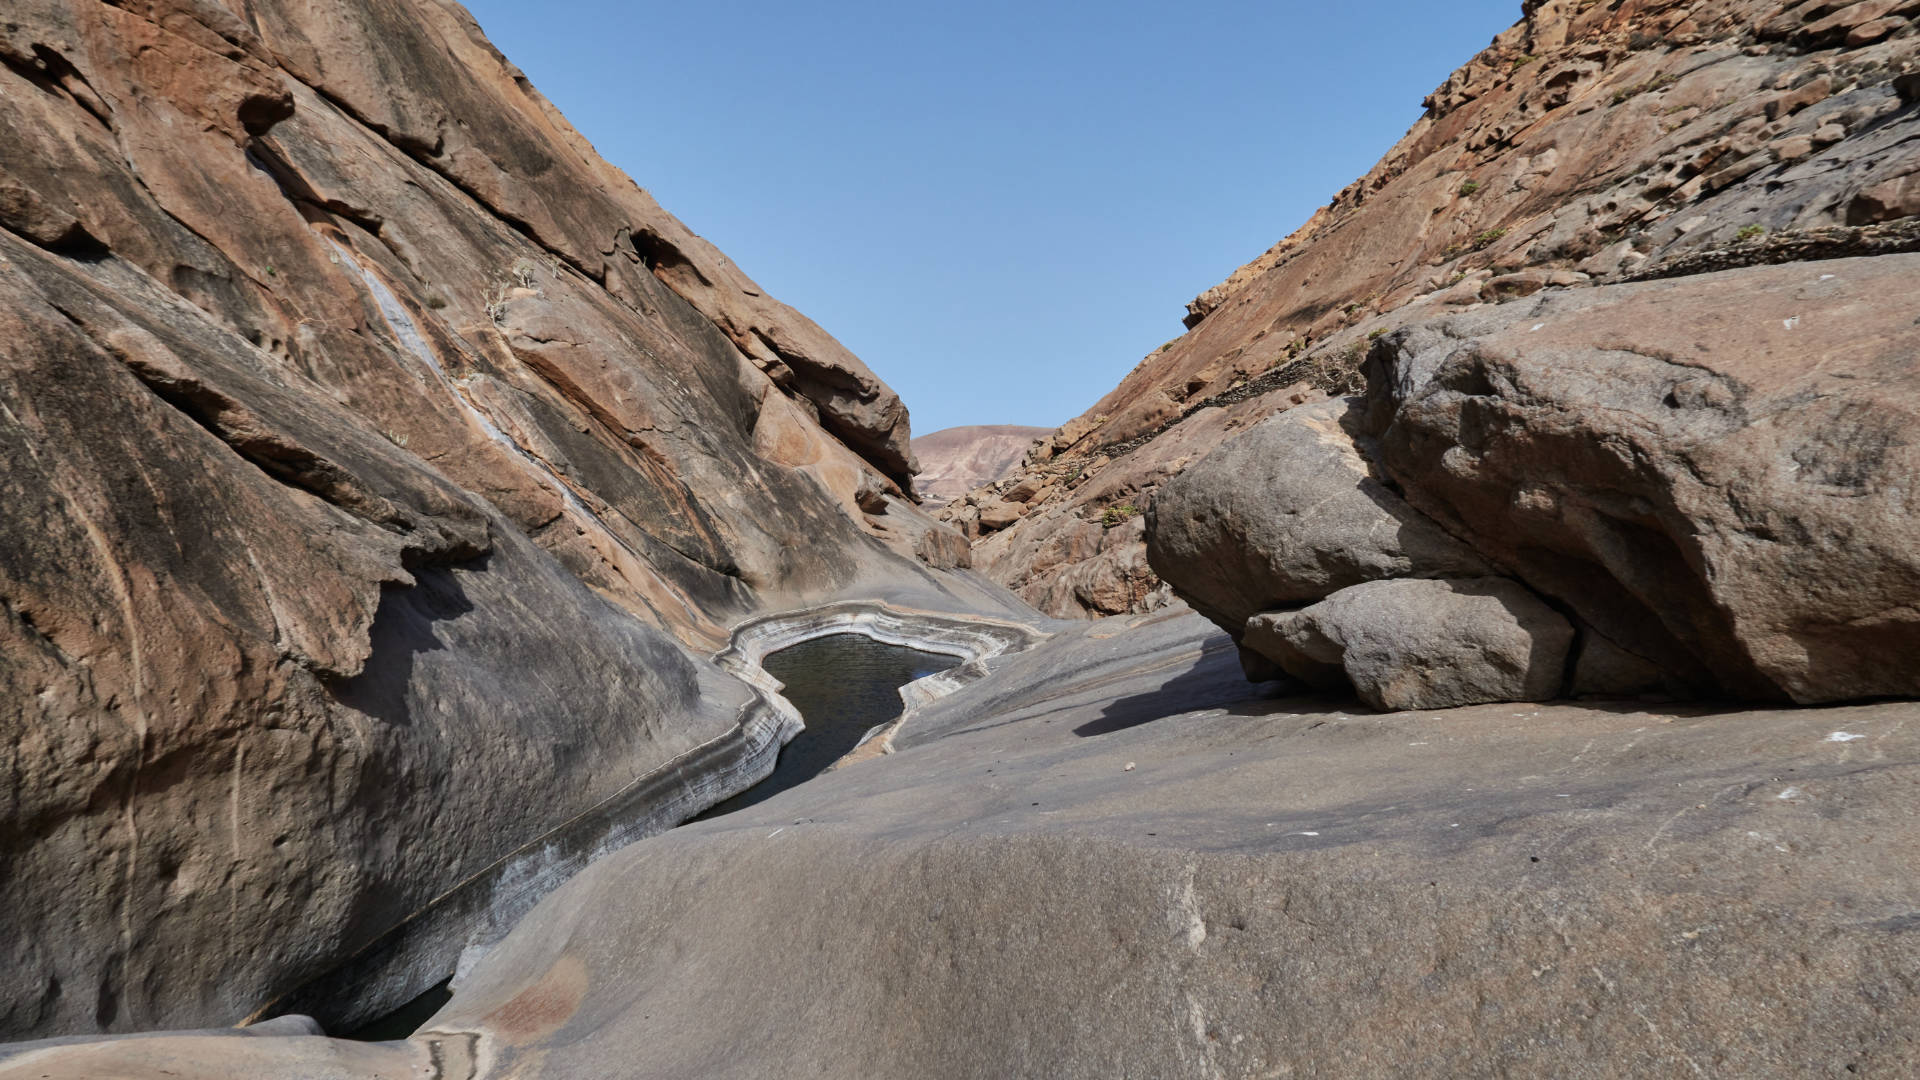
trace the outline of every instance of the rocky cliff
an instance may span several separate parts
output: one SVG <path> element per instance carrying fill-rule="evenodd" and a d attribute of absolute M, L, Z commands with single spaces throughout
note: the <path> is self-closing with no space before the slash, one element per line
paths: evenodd
<path fill-rule="evenodd" d="M 1022 472 L 953 503 L 942 515 L 978 539 L 974 563 L 1050 614 L 1077 617 L 1158 607 L 1169 595 L 1146 560 L 1141 515 L 1161 485 L 1235 433 L 1294 406 L 1357 390 L 1370 341 L 1400 327 L 1483 305 L 1506 305 L 1544 290 L 1576 290 L 1635 280 L 1668 280 L 1744 266 L 1904 251 L 1920 247 L 1920 34 L 1916 1 L 1622 0 L 1613 3 L 1527 2 L 1522 19 L 1427 98 L 1425 114 L 1381 162 L 1292 235 L 1188 305 L 1189 332 L 1146 358 L 1117 386 L 1035 452 Z"/>
<path fill-rule="evenodd" d="M 1038 440 L 1052 435 L 1052 429 L 1006 425 L 976 425 L 943 429 L 914 439 L 911 445 L 922 469 L 916 480 L 916 489 L 935 504 L 944 504 L 974 489 L 1000 480 L 1022 463 L 1027 453 Z"/>
<path fill-rule="evenodd" d="M 0 344 L 0 876 L 0 1035 L 232 1022 L 285 996 L 525 852 L 574 857 L 540 840 L 680 760 L 677 813 L 750 782 L 730 742 L 758 698 L 706 660 L 741 616 L 820 597 L 894 589 L 930 604 L 967 585 L 929 569 L 963 560 L 966 545 L 905 498 L 914 470 L 906 410 L 885 384 L 818 326 L 780 303 L 600 158 L 452 2 L 30 0 L 10 7 L 0 28 Z M 362 1012 L 446 974 L 464 939 L 442 932 L 408 972 L 359 990 Z"/>
<path fill-rule="evenodd" d="M 1913 7 L 1897 1 L 1542 3 L 1441 90 L 1402 149 L 1297 237 L 1194 305 L 1194 329 L 1034 453 L 1025 472 L 949 509 L 1009 578 L 1059 612 L 1192 606 L 1076 622 L 1040 620 L 968 575 L 931 570 L 967 552 L 903 501 L 905 431 L 879 387 L 694 242 L 641 240 L 654 209 L 608 177 L 449 7 L 294 11 L 37 7 L 0 108 L 46 110 L 49 122 L 17 125 L 62 172 L 6 188 L 3 578 L 8 751 L 4 1014 L 10 1034 L 227 1023 L 252 1011 L 320 1011 L 252 1026 L 0 1046 L 0 1079 L 674 1077 L 1863 1076 L 1920 1075 L 1920 705 L 1920 620 L 1920 535 L 1910 511 L 1920 347 Z M 744 781 L 786 718 L 759 656 L 834 629 L 941 644 L 961 664 L 901 690 L 907 710 L 833 771 L 739 812 L 638 841 Z M 454 969 L 450 1000 L 404 1041 L 348 1042 L 346 1002 L 386 1002 Z M 544 212 L 534 177 L 569 171 Z"/>

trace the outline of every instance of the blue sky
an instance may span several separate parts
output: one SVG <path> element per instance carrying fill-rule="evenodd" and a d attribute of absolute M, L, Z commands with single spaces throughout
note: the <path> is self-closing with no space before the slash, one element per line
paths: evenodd
<path fill-rule="evenodd" d="M 863 358 L 905 398 L 917 433 L 976 422 L 1055 426 L 1086 409 L 1159 343 L 1179 335 L 1185 302 L 1282 238 L 1379 159 L 1419 116 L 1421 98 L 1519 16 L 1519 0 L 1219 3 L 817 3 L 468 0 L 487 34 L 606 156 L 778 297 L 813 317 Z"/>

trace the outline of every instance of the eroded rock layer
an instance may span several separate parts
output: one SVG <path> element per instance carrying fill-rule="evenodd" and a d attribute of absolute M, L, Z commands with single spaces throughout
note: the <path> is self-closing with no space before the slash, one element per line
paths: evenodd
<path fill-rule="evenodd" d="M 1138 518 L 1163 483 L 1237 431 L 1283 409 L 1355 391 L 1369 337 L 1466 308 L 1513 302 L 1545 289 L 1570 290 L 1629 280 L 1678 277 L 1751 265 L 1890 253 L 1920 247 L 1920 54 L 1919 3 L 1902 0 L 1629 0 L 1603 4 L 1529 0 L 1522 19 L 1427 98 L 1425 114 L 1381 162 L 1288 238 L 1188 305 L 1188 333 L 1145 358 L 1119 385 L 1032 454 L 1025 470 L 953 503 L 942 515 L 976 538 L 975 563 L 1050 614 L 1076 617 L 1158 607 L 1168 594 L 1145 560 Z M 1684 353 L 1691 339 L 1663 344 Z"/>
<path fill-rule="evenodd" d="M 0 1036 L 234 1022 L 305 983 L 501 858 L 736 725 L 752 693 L 704 660 L 743 614 L 888 583 L 936 598 L 951 585 L 923 566 L 964 563 L 966 543 L 903 497 L 913 471 L 906 411 L 888 388 L 826 333 L 764 292 L 593 152 L 453 2 L 395 3 L 35 0 L 10 6 L 0 33 L 0 756 Z"/>

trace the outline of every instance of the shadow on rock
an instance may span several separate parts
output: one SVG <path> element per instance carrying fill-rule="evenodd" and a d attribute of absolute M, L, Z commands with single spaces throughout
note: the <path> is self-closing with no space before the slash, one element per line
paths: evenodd
<path fill-rule="evenodd" d="M 1240 668 L 1231 643 L 1224 641 L 1207 649 L 1186 671 L 1179 673 L 1153 691 L 1115 699 L 1096 718 L 1073 729 L 1075 736 L 1092 737 L 1130 729 L 1162 718 L 1205 709 L 1226 708 L 1234 715 L 1256 715 L 1271 711 L 1271 700 L 1298 696 L 1299 685 L 1290 681 L 1249 683 Z"/>
<path fill-rule="evenodd" d="M 435 624 L 462 617 L 476 609 L 450 567 L 423 567 L 412 570 L 417 583 L 411 587 L 386 583 L 370 632 L 370 655 L 360 674 L 331 684 L 334 696 L 343 704 L 391 725 L 409 725 L 412 718 L 407 696 L 417 655 L 447 648 L 435 631 Z M 485 571 L 489 559 L 484 557 L 462 565 L 463 569 Z"/>

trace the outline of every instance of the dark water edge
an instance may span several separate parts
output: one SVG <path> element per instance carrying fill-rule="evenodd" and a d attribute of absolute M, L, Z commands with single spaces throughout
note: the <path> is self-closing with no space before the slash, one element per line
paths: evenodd
<path fill-rule="evenodd" d="M 354 1040 L 375 1042 L 405 1040 L 452 999 L 451 980 L 450 976 L 398 1008 L 366 1023 L 340 1037 Z"/>
<path fill-rule="evenodd" d="M 807 729 L 782 748 L 775 771 L 759 784 L 717 805 L 692 820 L 706 820 L 752 806 L 819 774 L 855 747 L 870 728 L 897 719 L 905 709 L 897 690 L 907 683 L 958 665 L 958 658 L 876 641 L 862 634 L 846 633 L 812 639 L 768 655 L 761 666 L 785 685 L 784 694 L 801 713 Z"/>

